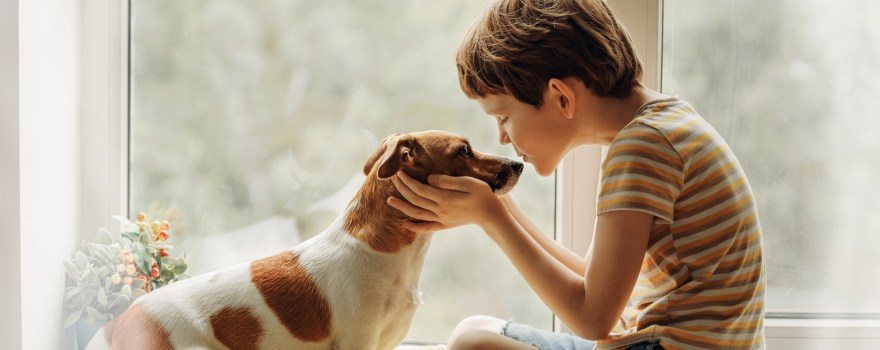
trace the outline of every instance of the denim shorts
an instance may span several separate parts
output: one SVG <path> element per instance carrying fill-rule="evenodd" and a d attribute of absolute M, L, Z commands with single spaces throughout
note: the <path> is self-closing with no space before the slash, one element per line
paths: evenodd
<path fill-rule="evenodd" d="M 592 350 L 596 343 L 567 333 L 558 333 L 541 330 L 522 324 L 510 321 L 503 327 L 502 335 L 521 342 L 532 345 L 541 350 Z M 653 343 L 639 343 L 626 348 L 629 350 L 664 350 L 659 344 Z"/>

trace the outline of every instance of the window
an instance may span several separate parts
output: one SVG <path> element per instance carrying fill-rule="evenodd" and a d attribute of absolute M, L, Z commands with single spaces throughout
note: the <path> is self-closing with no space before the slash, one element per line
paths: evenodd
<path fill-rule="evenodd" d="M 768 282 L 766 300 L 768 316 L 865 318 L 880 315 L 880 279 L 876 278 L 880 264 L 876 258 L 880 228 L 880 191 L 875 183 L 880 176 L 880 143 L 876 134 L 880 128 L 875 109 L 876 96 L 880 95 L 880 49 L 880 28 L 875 24 L 880 8 L 876 2 L 800 0 L 767 1 L 747 0 L 728 1 L 666 0 L 663 9 L 662 89 L 690 101 L 719 131 L 734 150 L 745 169 L 755 193 L 764 235 Z"/>
<path fill-rule="evenodd" d="M 469 137 L 477 150 L 513 156 L 511 149 L 498 145 L 494 122 L 459 91 L 453 54 L 467 27 L 485 4 L 468 0 L 442 1 L 337 1 L 237 0 L 212 1 L 132 0 L 131 9 L 130 209 L 176 217 L 176 248 L 185 251 L 192 275 L 277 253 L 320 232 L 340 213 L 363 181 L 362 166 L 379 141 L 392 132 L 441 129 Z M 498 248 L 475 226 L 436 233 L 422 276 L 423 305 L 417 311 L 409 339 L 444 341 L 458 320 L 479 313 L 512 318 L 551 330 L 553 316 L 533 293 Z M 554 178 L 540 178 L 529 169 L 512 194 L 547 234 L 554 232 Z"/>

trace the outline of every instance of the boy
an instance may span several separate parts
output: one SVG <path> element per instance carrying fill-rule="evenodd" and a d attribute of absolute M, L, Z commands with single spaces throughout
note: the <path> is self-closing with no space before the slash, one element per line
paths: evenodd
<path fill-rule="evenodd" d="M 587 256 L 581 258 L 540 232 L 508 197 L 497 198 L 486 184 L 473 178 L 432 175 L 424 185 L 401 172 L 392 179 L 407 201 L 389 197 L 388 204 L 415 219 L 405 226 L 415 232 L 434 231 L 466 224 L 478 224 L 503 251 L 544 303 L 571 329 L 574 335 L 540 331 L 525 325 L 484 316 L 472 317 L 460 322 L 449 339 L 451 349 L 587 349 L 595 346 L 600 349 L 763 349 L 764 269 L 760 227 L 752 193 L 741 167 L 721 136 L 686 102 L 644 88 L 639 81 L 643 72 L 626 32 L 602 0 L 496 0 L 474 24 L 458 50 L 456 61 L 463 92 L 497 120 L 501 144 L 509 144 L 543 176 L 551 175 L 565 154 L 580 144 L 598 144 L 610 146 L 603 169 L 596 228 Z"/>

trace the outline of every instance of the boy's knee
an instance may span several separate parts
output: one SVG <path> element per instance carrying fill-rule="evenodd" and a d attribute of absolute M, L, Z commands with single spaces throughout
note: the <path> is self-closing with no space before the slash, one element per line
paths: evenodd
<path fill-rule="evenodd" d="M 497 334 L 500 334 L 506 322 L 500 319 L 488 316 L 477 315 L 468 317 L 459 322 L 453 330 L 447 343 L 451 347 L 459 342 L 459 338 L 463 337 L 465 334 L 477 331 L 489 332 Z M 467 337 L 474 337 L 472 334 Z"/>
<path fill-rule="evenodd" d="M 472 330 L 461 333 L 456 339 L 449 343 L 449 350 L 472 350 L 497 349 L 498 345 L 496 340 L 493 339 L 493 336 L 500 336 L 500 334 L 485 330 Z"/>

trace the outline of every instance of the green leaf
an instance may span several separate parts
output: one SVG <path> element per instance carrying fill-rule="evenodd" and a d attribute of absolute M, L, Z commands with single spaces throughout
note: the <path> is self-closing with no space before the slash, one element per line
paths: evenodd
<path fill-rule="evenodd" d="M 126 305 L 130 302 L 131 298 L 123 294 L 121 294 L 117 293 L 112 303 L 111 302 L 108 308 L 112 308 L 116 306 L 124 303 Z"/>
<path fill-rule="evenodd" d="M 88 278 L 90 282 L 91 283 L 97 286 L 100 286 L 101 280 L 101 279 L 97 274 L 93 272 L 94 273 L 89 274 Z"/>
<path fill-rule="evenodd" d="M 181 275 L 187 270 L 188 266 L 187 264 L 183 263 L 182 264 L 171 267 L 170 270 L 176 275 Z"/>
<path fill-rule="evenodd" d="M 140 243 L 144 245 L 149 245 L 152 239 L 152 235 L 149 231 L 145 231 L 141 233 L 140 232 L 139 241 Z"/>
<path fill-rule="evenodd" d="M 87 267 L 88 261 L 88 257 L 81 251 L 77 251 L 74 257 L 74 261 L 79 270 L 85 269 Z"/>
<path fill-rule="evenodd" d="M 102 266 L 95 269 L 95 273 L 99 276 L 108 276 L 112 273 L 110 272 L 115 272 L 115 267 L 112 268 L 108 266 Z"/>
<path fill-rule="evenodd" d="M 147 294 L 144 290 L 138 288 L 136 289 L 132 289 L 132 299 L 136 299 Z"/>
<path fill-rule="evenodd" d="M 107 296 L 103 288 L 99 288 L 97 292 L 97 299 L 99 304 L 104 307 L 107 307 L 108 303 Z"/>
<path fill-rule="evenodd" d="M 68 277 L 70 280 L 77 281 L 77 279 L 80 274 L 79 270 L 73 262 L 68 260 L 64 260 L 66 261 L 63 261 L 64 267 Z"/>
<path fill-rule="evenodd" d="M 130 285 L 124 285 L 121 289 L 121 293 L 126 296 L 129 297 L 133 296 L 132 295 Z"/>
<path fill-rule="evenodd" d="M 111 257 L 115 260 L 121 258 L 121 245 L 118 243 L 113 243 L 107 247 Z"/>
<path fill-rule="evenodd" d="M 171 257 L 163 257 L 160 259 L 163 266 L 167 266 L 169 268 L 180 265 L 182 263 L 179 259 Z"/>
<path fill-rule="evenodd" d="M 132 248 L 135 259 L 139 269 L 143 272 L 147 274 L 151 272 L 150 265 L 150 259 L 151 257 L 148 250 L 146 246 L 140 242 L 132 242 Z"/>
<path fill-rule="evenodd" d="M 132 242 L 138 241 L 139 237 L 139 233 L 137 232 L 125 232 L 123 233 L 125 238 Z"/>
<path fill-rule="evenodd" d="M 98 320 L 103 320 L 106 318 L 105 315 L 100 312 L 94 308 L 90 306 L 86 306 L 86 311 L 89 319 Z"/>
<path fill-rule="evenodd" d="M 64 295 L 64 302 L 67 302 L 72 298 L 80 294 L 79 288 L 75 287 L 70 287 L 72 288 L 68 288 Z"/>
<path fill-rule="evenodd" d="M 146 281 L 140 278 L 134 278 L 132 283 L 131 286 L 132 288 L 137 289 L 142 288 L 144 285 Z"/>
<path fill-rule="evenodd" d="M 110 259 L 109 251 L 104 247 L 106 246 L 93 242 L 88 243 L 88 247 L 93 256 L 97 258 L 102 261 Z"/>
<path fill-rule="evenodd" d="M 103 228 L 100 228 L 98 234 L 96 241 L 101 243 L 108 244 L 112 242 L 112 237 L 109 231 Z"/>
<path fill-rule="evenodd" d="M 78 280 L 81 281 L 85 280 L 85 278 L 89 276 L 92 272 L 90 269 L 86 269 L 82 271 L 81 275 Z"/>
<path fill-rule="evenodd" d="M 79 310 L 70 314 L 67 318 L 64 323 L 64 328 L 68 328 L 72 326 L 79 320 L 83 310 Z"/>

